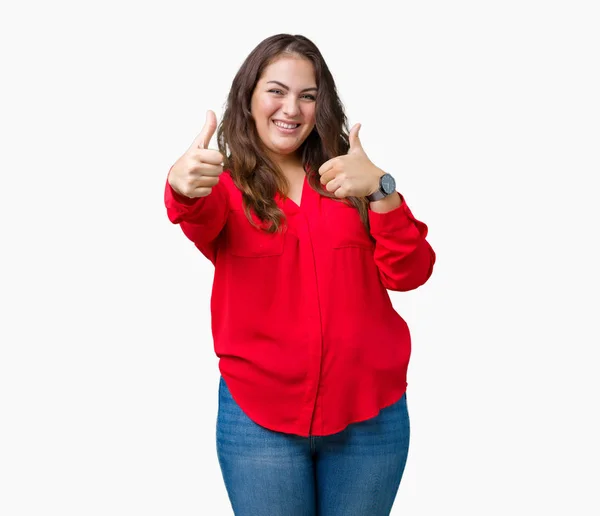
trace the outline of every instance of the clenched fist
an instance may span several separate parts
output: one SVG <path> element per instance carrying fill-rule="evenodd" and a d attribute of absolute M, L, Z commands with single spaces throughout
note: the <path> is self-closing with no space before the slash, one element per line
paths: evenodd
<path fill-rule="evenodd" d="M 208 110 L 205 125 L 190 147 L 176 162 L 171 169 L 168 178 L 168 182 L 177 193 L 190 198 L 204 197 L 210 194 L 213 188 L 219 181 L 219 177 L 222 173 L 224 157 L 219 151 L 206 149 L 217 127 L 217 122 L 215 112 Z"/>

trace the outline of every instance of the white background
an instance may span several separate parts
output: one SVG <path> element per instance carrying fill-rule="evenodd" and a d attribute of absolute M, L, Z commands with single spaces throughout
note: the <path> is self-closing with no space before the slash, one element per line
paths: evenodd
<path fill-rule="evenodd" d="M 415 292 L 391 294 L 394 305 L 410 325 L 414 342 L 407 389 L 413 434 L 408 462 L 392 515 L 599 515 L 598 325 L 598 189 L 590 184 L 600 171 L 600 44 L 597 2 L 557 1 L 283 2 L 30 2 L 2 6 L 0 28 L 3 79 L 0 84 L 1 164 L 0 511 L 3 516 L 232 515 L 216 457 L 215 435 L 218 371 L 210 332 L 209 303 L 213 267 L 167 218 L 163 200 L 165 174 L 202 128 L 207 108 L 221 115 L 231 80 L 247 54 L 265 37 L 282 32 L 304 34 L 319 46 L 336 80 L 350 123 L 362 122 L 361 141 L 374 164 L 393 173 L 415 216 L 427 223 L 438 260 L 431 280 Z"/>

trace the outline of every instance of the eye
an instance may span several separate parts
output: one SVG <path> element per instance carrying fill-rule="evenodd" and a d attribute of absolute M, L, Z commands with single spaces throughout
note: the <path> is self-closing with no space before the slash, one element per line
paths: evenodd
<path fill-rule="evenodd" d="M 315 101 L 316 99 L 317 98 L 313 95 L 309 94 L 305 94 L 304 97 L 310 99 L 310 100 Z"/>
<path fill-rule="evenodd" d="M 282 90 L 276 89 L 272 89 L 267 91 L 270 93 L 282 94 L 283 93 Z"/>

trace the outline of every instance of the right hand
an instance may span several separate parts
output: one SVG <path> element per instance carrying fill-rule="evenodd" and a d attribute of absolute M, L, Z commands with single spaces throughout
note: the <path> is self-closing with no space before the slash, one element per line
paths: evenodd
<path fill-rule="evenodd" d="M 224 156 L 216 150 L 209 150 L 207 147 L 217 127 L 216 114 L 210 110 L 206 113 L 206 120 L 204 126 L 189 148 L 176 162 L 171 169 L 168 178 L 168 182 L 177 193 L 190 198 L 204 197 L 210 194 L 213 188 L 219 181 L 219 176 L 223 173 Z"/>

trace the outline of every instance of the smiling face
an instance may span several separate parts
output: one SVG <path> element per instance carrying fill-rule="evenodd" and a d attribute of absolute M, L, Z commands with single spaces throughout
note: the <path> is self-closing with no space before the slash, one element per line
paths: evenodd
<path fill-rule="evenodd" d="M 292 155 L 303 143 L 315 126 L 316 100 L 316 82 L 313 64 L 308 59 L 286 55 L 277 58 L 265 68 L 254 89 L 251 101 L 251 111 L 260 139 L 275 159 Z"/>

